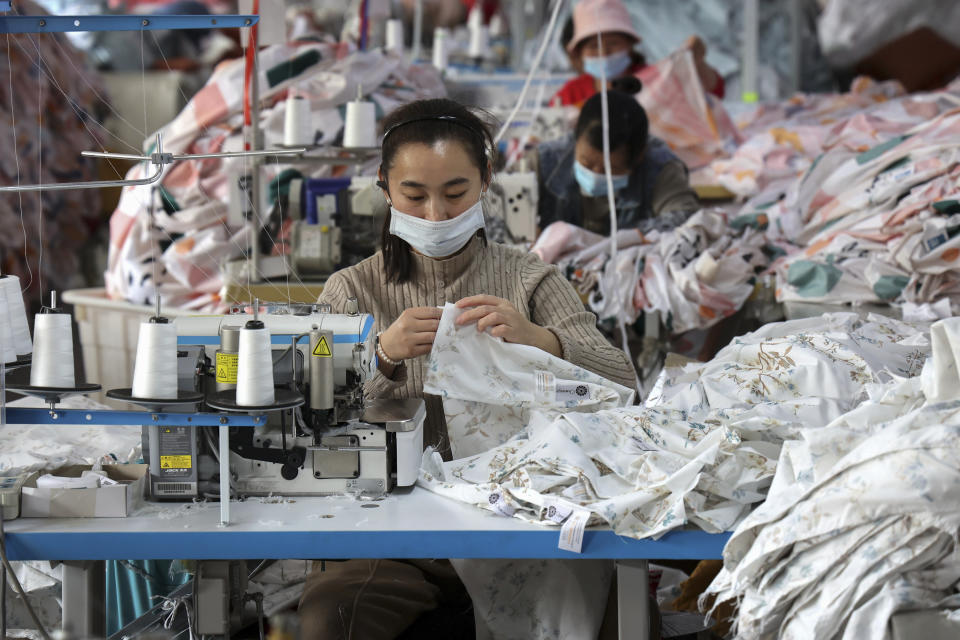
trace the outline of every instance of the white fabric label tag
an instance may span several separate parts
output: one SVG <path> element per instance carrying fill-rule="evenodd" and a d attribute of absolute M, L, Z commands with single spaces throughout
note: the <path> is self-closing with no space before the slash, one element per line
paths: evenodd
<path fill-rule="evenodd" d="M 569 506 L 562 503 L 556 503 L 547 507 L 545 515 L 546 519 L 561 525 L 571 514 L 574 510 Z"/>
<path fill-rule="evenodd" d="M 584 531 L 590 516 L 590 512 L 585 510 L 576 510 L 567 520 L 563 525 L 560 532 L 558 548 L 580 554 L 581 551 Z"/>
<path fill-rule="evenodd" d="M 556 384 L 555 401 L 571 401 L 581 402 L 589 399 L 589 388 L 586 384 L 570 383 Z"/>
<path fill-rule="evenodd" d="M 553 403 L 556 396 L 556 383 L 554 374 L 548 371 L 538 369 L 535 373 L 535 383 L 534 398 L 537 403 L 546 404 Z"/>
<path fill-rule="evenodd" d="M 515 508 L 508 504 L 499 492 L 492 492 L 488 498 L 488 502 L 493 510 L 500 515 L 507 517 L 511 517 L 515 514 Z"/>

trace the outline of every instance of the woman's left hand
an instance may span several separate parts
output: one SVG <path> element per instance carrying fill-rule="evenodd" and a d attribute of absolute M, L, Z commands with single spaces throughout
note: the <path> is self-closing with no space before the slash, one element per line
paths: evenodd
<path fill-rule="evenodd" d="M 455 320 L 458 326 L 476 323 L 478 331 L 487 331 L 491 336 L 501 338 L 507 342 L 534 346 L 562 358 L 562 346 L 554 333 L 533 323 L 517 310 L 509 301 L 491 295 L 477 295 L 462 299 L 456 303 L 457 308 L 466 310 Z"/>

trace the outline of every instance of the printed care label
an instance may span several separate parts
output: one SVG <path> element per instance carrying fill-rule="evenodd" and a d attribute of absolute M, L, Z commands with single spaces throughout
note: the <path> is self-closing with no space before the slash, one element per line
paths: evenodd
<path fill-rule="evenodd" d="M 558 383 L 553 373 L 543 370 L 537 370 L 535 374 L 535 383 L 534 398 L 537 403 L 542 404 L 567 403 L 571 401 L 579 403 L 587 400 L 591 397 L 588 384 L 567 381 Z"/>
<path fill-rule="evenodd" d="M 584 531 L 590 516 L 590 512 L 585 510 L 576 510 L 566 521 L 563 525 L 560 532 L 558 547 L 562 550 L 570 551 L 574 553 L 581 553 Z"/>
<path fill-rule="evenodd" d="M 488 497 L 488 502 L 494 512 L 506 517 L 512 517 L 515 512 L 515 509 L 505 501 L 504 497 L 498 492 L 492 492 Z"/>
<path fill-rule="evenodd" d="M 556 503 L 548 506 L 545 514 L 545 518 L 557 524 L 561 524 L 570 516 L 573 511 L 573 508 L 563 503 Z"/>

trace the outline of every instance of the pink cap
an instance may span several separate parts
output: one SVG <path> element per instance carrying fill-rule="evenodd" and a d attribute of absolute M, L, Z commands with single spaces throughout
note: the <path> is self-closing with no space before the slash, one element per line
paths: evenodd
<path fill-rule="evenodd" d="M 582 0 L 573 7 L 574 34 L 567 46 L 568 52 L 572 53 L 581 42 L 590 37 L 598 34 L 611 32 L 622 33 L 634 38 L 637 42 L 641 41 L 639 34 L 635 31 L 630 14 L 621 0 Z"/>

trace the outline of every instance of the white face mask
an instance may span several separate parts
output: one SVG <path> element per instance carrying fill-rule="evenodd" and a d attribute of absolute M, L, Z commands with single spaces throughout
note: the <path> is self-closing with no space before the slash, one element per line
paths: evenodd
<path fill-rule="evenodd" d="M 455 218 L 442 221 L 431 221 L 406 214 L 399 211 L 391 205 L 390 233 L 406 242 L 419 253 L 432 258 L 440 258 L 451 256 L 464 247 L 474 234 L 485 227 L 481 200 Z"/>

